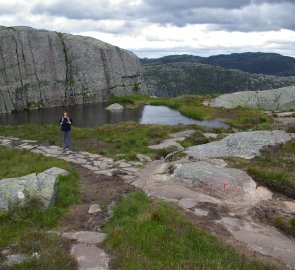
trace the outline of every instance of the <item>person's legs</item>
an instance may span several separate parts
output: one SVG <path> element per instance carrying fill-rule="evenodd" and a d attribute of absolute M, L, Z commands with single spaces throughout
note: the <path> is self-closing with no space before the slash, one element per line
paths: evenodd
<path fill-rule="evenodd" d="M 63 147 L 66 148 L 67 146 L 67 138 L 66 138 L 67 136 L 67 132 L 66 131 L 62 131 L 62 139 Z"/>
<path fill-rule="evenodd" d="M 70 148 L 71 146 L 72 141 L 71 136 L 71 130 L 67 131 L 67 148 Z"/>

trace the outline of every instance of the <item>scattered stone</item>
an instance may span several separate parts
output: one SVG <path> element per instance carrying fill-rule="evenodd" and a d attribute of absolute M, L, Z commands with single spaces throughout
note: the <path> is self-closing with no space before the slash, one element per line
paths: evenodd
<path fill-rule="evenodd" d="M 27 205 L 32 199 L 36 199 L 40 204 L 43 208 L 47 208 L 54 203 L 56 193 L 57 181 L 57 177 L 60 175 L 64 175 L 67 173 L 65 170 L 58 168 L 52 168 L 38 174 L 32 174 L 16 178 L 2 179 L 0 182 L 0 210 L 5 211 L 11 210 L 15 207 L 23 207 Z"/>
<path fill-rule="evenodd" d="M 8 267 L 23 262 L 28 259 L 28 256 L 25 254 L 11 254 L 6 256 L 6 260 L 3 262 L 3 266 L 7 266 Z"/>
<path fill-rule="evenodd" d="M 86 159 L 82 158 L 75 158 L 74 156 L 76 163 L 81 164 L 85 163 L 88 161 Z"/>
<path fill-rule="evenodd" d="M 283 201 L 283 203 L 286 209 L 294 213 L 295 213 L 295 202 L 289 201 Z"/>
<path fill-rule="evenodd" d="M 81 165 L 84 167 L 92 171 L 96 171 L 99 169 L 97 167 L 90 165 L 86 165 L 88 164 L 84 165 Z"/>
<path fill-rule="evenodd" d="M 150 157 L 146 155 L 140 154 L 136 154 L 136 158 L 141 162 L 145 163 L 146 162 L 151 162 L 152 161 L 151 157 Z"/>
<path fill-rule="evenodd" d="M 214 133 L 203 133 L 204 136 L 209 139 L 216 139 L 218 136 L 218 134 Z"/>
<path fill-rule="evenodd" d="M 104 109 L 107 109 L 105 110 L 114 111 L 120 111 L 124 110 L 124 107 L 121 105 L 117 103 L 113 103 L 115 104 L 112 104 Z"/>
<path fill-rule="evenodd" d="M 94 214 L 101 211 L 101 208 L 99 204 L 92 204 L 89 208 L 88 213 L 90 214 Z"/>
<path fill-rule="evenodd" d="M 137 161 L 129 161 L 130 164 L 136 166 L 143 166 L 145 165 L 141 162 Z"/>
<path fill-rule="evenodd" d="M 157 145 L 152 145 L 147 147 L 153 150 L 157 150 L 168 149 L 174 149 L 180 151 L 185 149 L 178 143 L 172 140 L 167 140 Z"/>
<path fill-rule="evenodd" d="M 295 115 L 295 114 L 294 110 L 293 112 L 283 112 L 273 113 L 278 117 L 286 117 L 290 116 Z"/>
<path fill-rule="evenodd" d="M 106 270 L 110 268 L 108 266 L 110 257 L 101 249 L 93 245 L 89 245 L 81 243 L 77 244 L 72 246 L 71 253 L 76 259 L 78 263 L 78 270 Z"/>
<path fill-rule="evenodd" d="M 278 144 L 285 143 L 292 139 L 293 135 L 280 130 L 276 130 L 272 131 L 257 131 L 243 132 L 232 134 L 219 141 L 216 141 L 201 145 L 193 146 L 186 149 L 185 152 L 188 155 L 197 159 L 205 159 L 227 157 L 238 157 L 247 159 L 251 159 L 256 156 L 260 155 L 260 151 L 263 147 L 268 146 L 273 146 Z"/>
<path fill-rule="evenodd" d="M 257 188 L 255 194 L 255 202 L 257 203 L 261 201 L 271 200 L 273 195 L 271 191 L 265 187 L 261 186 L 260 186 L 258 187 Z"/>
<path fill-rule="evenodd" d="M 100 174 L 108 176 L 113 176 L 113 174 L 118 170 L 116 169 L 111 169 L 107 170 L 103 170 L 95 171 L 96 174 Z"/>
<path fill-rule="evenodd" d="M 129 172 L 134 173 L 138 172 L 138 169 L 137 168 L 129 167 L 125 167 L 127 168 L 123 168 L 123 170 Z"/>
<path fill-rule="evenodd" d="M 198 216 L 207 216 L 208 215 L 208 211 L 197 208 L 195 208 L 194 213 Z"/>
<path fill-rule="evenodd" d="M 81 243 L 94 244 L 98 244 L 102 243 L 105 239 L 106 235 L 103 233 L 96 232 L 90 231 L 75 231 L 73 232 L 66 232 L 62 233 L 62 237 L 77 241 L 77 242 Z"/>
<path fill-rule="evenodd" d="M 175 138 L 173 139 L 181 138 L 181 139 L 189 137 L 195 133 L 197 131 L 193 130 L 184 130 L 186 131 L 182 131 L 170 134 L 170 137 Z"/>
<path fill-rule="evenodd" d="M 217 166 L 222 167 L 227 167 L 228 164 L 222 159 L 207 159 L 209 160 L 205 160 Z"/>
<path fill-rule="evenodd" d="M 176 166 L 174 164 L 170 163 L 165 163 L 163 164 L 155 170 L 154 174 L 173 174 L 173 173 L 176 168 Z"/>
<path fill-rule="evenodd" d="M 294 126 L 295 128 L 295 117 L 279 117 L 281 118 L 276 118 L 275 121 L 284 126 Z"/>
<path fill-rule="evenodd" d="M 132 166 L 128 163 L 126 162 L 121 162 L 117 165 L 121 168 L 124 168 Z"/>
<path fill-rule="evenodd" d="M 188 209 L 192 208 L 196 206 L 196 202 L 193 200 L 189 198 L 183 198 L 179 201 L 179 205 L 183 208 Z"/>

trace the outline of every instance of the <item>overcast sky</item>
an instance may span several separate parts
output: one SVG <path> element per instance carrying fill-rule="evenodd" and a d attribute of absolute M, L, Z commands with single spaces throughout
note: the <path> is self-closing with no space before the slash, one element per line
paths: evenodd
<path fill-rule="evenodd" d="M 157 57 L 172 54 L 192 54 L 204 56 L 226 53 L 252 51 L 275 52 L 295 57 L 295 0 L 66 0 L 0 0 L 0 25 L 9 26 L 25 25 L 33 27 L 90 36 L 132 51 L 140 57 Z"/>

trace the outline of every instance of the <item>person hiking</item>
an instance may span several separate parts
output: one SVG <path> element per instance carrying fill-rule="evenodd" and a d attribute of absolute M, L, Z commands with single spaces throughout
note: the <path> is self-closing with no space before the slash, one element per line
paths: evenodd
<path fill-rule="evenodd" d="M 67 112 L 64 112 L 62 117 L 59 121 L 60 126 L 61 124 L 62 140 L 64 149 L 67 149 L 71 147 L 71 127 L 72 123 L 73 123 L 71 118 L 69 117 Z"/>

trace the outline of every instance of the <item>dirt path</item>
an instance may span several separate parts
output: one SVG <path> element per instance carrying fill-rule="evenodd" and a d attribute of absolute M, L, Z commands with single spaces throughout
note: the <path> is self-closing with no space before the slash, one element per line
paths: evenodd
<path fill-rule="evenodd" d="M 125 182 L 119 176 L 112 176 L 98 175 L 91 171 L 80 166 L 76 166 L 79 174 L 82 191 L 82 196 L 81 203 L 71 208 L 69 215 L 62 222 L 60 230 L 63 231 L 93 231 L 100 232 L 105 224 L 110 215 L 112 205 L 113 205 L 124 196 L 136 190 L 136 188 Z M 87 213 L 91 204 L 99 204 L 101 209 L 99 212 L 92 214 Z"/>

